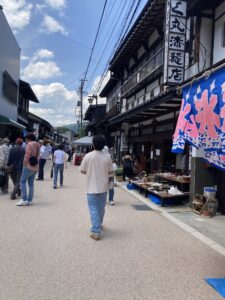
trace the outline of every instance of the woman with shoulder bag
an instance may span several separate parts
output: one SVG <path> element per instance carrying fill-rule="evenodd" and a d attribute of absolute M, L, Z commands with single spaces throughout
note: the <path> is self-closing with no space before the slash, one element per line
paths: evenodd
<path fill-rule="evenodd" d="M 25 156 L 24 157 L 22 174 L 20 183 L 21 187 L 22 199 L 17 204 L 17 206 L 23 206 L 32 205 L 33 201 L 34 189 L 34 182 L 35 176 L 38 170 L 38 162 L 40 150 L 39 148 L 39 144 L 35 141 L 36 139 L 35 135 L 33 133 L 29 133 L 26 137 L 27 145 L 25 152 Z M 27 194 L 27 190 L 26 183 L 28 183 L 29 191 L 28 196 Z"/>

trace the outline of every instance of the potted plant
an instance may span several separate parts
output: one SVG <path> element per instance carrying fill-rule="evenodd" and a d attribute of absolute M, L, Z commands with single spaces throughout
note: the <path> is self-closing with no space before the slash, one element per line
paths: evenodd
<path fill-rule="evenodd" d="M 124 168 L 120 167 L 116 169 L 115 172 L 116 181 L 120 182 L 123 181 L 123 169 Z"/>

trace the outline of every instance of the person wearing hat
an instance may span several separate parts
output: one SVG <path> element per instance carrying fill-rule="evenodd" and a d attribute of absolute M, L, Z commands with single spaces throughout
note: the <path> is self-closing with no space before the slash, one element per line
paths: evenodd
<path fill-rule="evenodd" d="M 5 193 L 9 192 L 8 191 L 8 185 L 9 177 L 7 173 L 4 171 L 7 169 L 7 165 L 9 153 L 9 148 L 8 146 L 9 140 L 8 138 L 4 138 L 0 140 L 0 170 L 2 170 L 5 174 L 5 178 L 6 178 L 4 186 L 1 187 L 1 191 Z"/>
<path fill-rule="evenodd" d="M 15 142 L 15 147 L 10 149 L 9 154 L 8 162 L 7 165 L 8 166 L 10 171 L 10 175 L 14 185 L 14 188 L 12 192 L 11 193 L 11 200 L 15 200 L 17 197 L 15 196 L 21 196 L 20 183 L 22 173 L 23 165 L 23 161 L 25 153 L 25 149 L 22 147 L 23 141 L 21 138 L 17 138 Z"/>

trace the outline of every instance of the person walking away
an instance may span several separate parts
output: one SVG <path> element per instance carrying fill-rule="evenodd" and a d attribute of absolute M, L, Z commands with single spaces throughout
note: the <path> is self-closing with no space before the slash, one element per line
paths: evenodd
<path fill-rule="evenodd" d="M 49 154 L 48 150 L 46 146 L 46 142 L 42 140 L 39 140 L 40 150 L 39 167 L 38 176 L 37 180 L 44 180 L 44 168 L 47 158 L 48 160 Z"/>
<path fill-rule="evenodd" d="M 26 137 L 27 144 L 24 157 L 22 173 L 21 180 L 20 184 L 21 186 L 22 199 L 15 205 L 19 206 L 23 206 L 32 205 L 33 201 L 34 191 L 34 180 L 35 176 L 38 171 L 38 162 L 40 151 L 39 144 L 35 141 L 36 139 L 34 134 L 33 133 L 29 133 Z M 28 196 L 27 193 L 27 188 L 26 184 L 28 183 L 29 191 Z"/>
<path fill-rule="evenodd" d="M 125 152 L 127 153 L 123 156 L 122 160 L 123 164 L 123 180 L 125 181 L 127 176 L 129 179 L 132 175 L 132 158 L 129 152 Z"/>
<path fill-rule="evenodd" d="M 103 149 L 105 144 L 105 137 L 101 136 L 94 136 L 92 141 L 94 150 L 85 155 L 80 167 L 81 174 L 86 174 L 87 184 L 87 198 L 92 227 L 91 226 L 91 230 L 90 237 L 98 241 L 101 237 L 101 228 L 105 212 L 105 207 L 107 195 L 108 187 L 109 189 L 108 182 L 109 176 L 112 176 L 113 172 L 111 158 L 103 153 Z"/>
<path fill-rule="evenodd" d="M 108 197 L 109 203 L 110 205 L 114 205 L 114 174 L 110 176 L 109 177 L 109 190 L 108 188 L 109 194 L 109 199 Z M 104 154 L 109 156 L 112 161 L 111 156 L 112 155 L 110 155 L 108 146 L 105 145 L 102 151 L 103 151 Z"/>
<path fill-rule="evenodd" d="M 59 145 L 58 150 L 57 149 L 54 153 L 53 159 L 54 173 L 53 184 L 53 188 L 56 189 L 57 187 L 58 172 L 59 174 L 60 172 L 60 186 L 63 186 L 63 178 L 64 166 L 67 170 L 67 159 L 66 154 L 63 150 L 63 144 Z"/>
<path fill-rule="evenodd" d="M 4 193 L 7 193 L 8 191 L 9 176 L 7 172 L 6 173 L 7 167 L 7 165 L 9 153 L 9 146 L 8 148 L 9 139 L 7 138 L 2 138 L 0 144 L 0 169 L 4 174 L 5 179 L 5 183 L 4 186 L 1 187 L 1 191 Z"/>
<path fill-rule="evenodd" d="M 25 149 L 22 147 L 23 141 L 21 138 L 17 138 L 15 142 L 15 147 L 11 148 L 9 152 L 9 156 L 7 165 L 9 169 L 11 178 L 13 182 L 14 186 L 13 190 L 11 193 L 11 200 L 15 200 L 17 197 L 15 196 L 20 196 L 21 194 L 20 186 L 21 174 L 22 176 L 23 162 L 25 153 Z"/>

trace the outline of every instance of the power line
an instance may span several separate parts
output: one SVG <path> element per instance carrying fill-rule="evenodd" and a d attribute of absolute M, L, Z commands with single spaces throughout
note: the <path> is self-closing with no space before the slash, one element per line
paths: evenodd
<path fill-rule="evenodd" d="M 140 5 L 142 0 L 138 0 L 138 2 L 134 10 L 133 14 L 127 27 L 124 33 L 119 42 L 119 46 L 120 45 L 124 38 L 126 36 L 131 24 L 132 24 L 134 18 L 139 6 Z M 133 4 L 135 2 L 134 0 Z"/>
<path fill-rule="evenodd" d="M 135 8 L 131 18 L 128 26 L 127 27 L 127 28 L 122 38 L 120 36 L 118 39 L 117 43 L 116 43 L 114 48 L 107 63 L 106 67 L 103 73 L 102 72 L 102 76 L 98 85 L 94 93 L 95 94 L 97 94 L 98 93 L 104 79 L 105 79 L 107 72 L 108 65 L 111 59 L 114 54 L 115 48 L 116 50 L 118 46 L 121 42 L 121 41 L 127 33 L 128 30 L 132 22 L 135 15 L 140 4 L 142 0 L 139 0 Z"/>
<path fill-rule="evenodd" d="M 125 26 L 130 14 L 131 14 L 132 10 L 132 6 L 133 6 L 136 0 L 133 0 L 133 1 L 130 6 L 126 15 L 123 22 L 122 21 L 121 30 L 120 29 L 119 34 L 117 38 L 117 41 L 114 46 L 113 51 L 111 51 L 109 58 L 106 64 L 105 63 L 105 68 L 101 76 L 101 78 L 96 90 L 99 90 L 99 84 L 101 87 L 102 82 L 104 79 L 107 73 L 106 71 L 107 71 L 108 66 L 109 62 L 111 59 L 112 53 L 113 53 L 115 48 L 116 48 L 119 42 L 119 38 L 121 35 L 121 34 L 123 31 L 124 26 Z"/>
<path fill-rule="evenodd" d="M 93 71 L 90 80 L 89 78 L 89 83 L 91 82 L 99 65 L 102 58 L 105 53 L 106 49 L 109 44 L 109 43 L 113 36 L 113 34 L 116 28 L 119 23 L 118 23 L 122 15 L 127 2 L 127 0 L 126 0 L 117 19 L 115 19 L 115 24 L 110 33 L 111 34 L 108 34 L 109 37 L 102 52 L 100 57 L 97 63 L 96 63 L 94 71 Z M 119 6 L 118 10 L 118 12 L 120 8 Z"/>
<path fill-rule="evenodd" d="M 97 31 L 94 41 L 93 45 L 89 59 L 85 73 L 84 78 L 84 82 L 86 81 L 87 75 L 91 61 L 93 54 L 93 53 L 96 43 L 100 29 L 102 22 L 102 21 L 104 14 L 105 10 L 108 0 L 105 0 L 104 6 L 102 12 L 100 20 Z"/>

